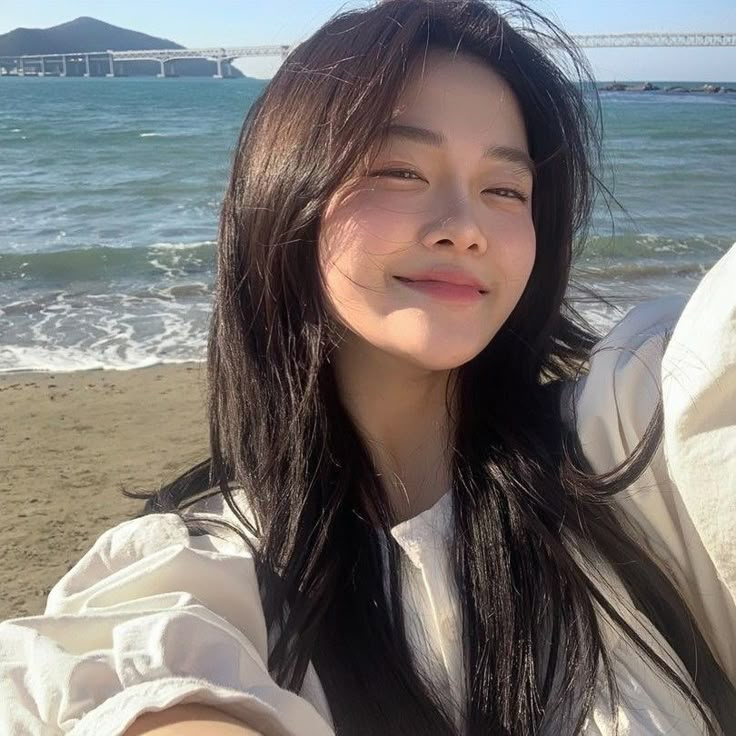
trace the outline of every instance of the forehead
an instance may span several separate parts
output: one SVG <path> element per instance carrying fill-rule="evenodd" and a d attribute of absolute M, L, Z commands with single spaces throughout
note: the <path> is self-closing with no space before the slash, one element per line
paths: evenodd
<path fill-rule="evenodd" d="M 417 58 L 412 65 L 405 85 L 395 107 L 392 122 L 413 125 L 439 131 L 451 138 L 456 134 L 477 138 L 479 144 L 492 142 L 526 147 L 526 131 L 523 117 L 518 101 L 506 81 L 488 65 L 470 56 L 440 51 L 430 51 L 427 55 Z"/>

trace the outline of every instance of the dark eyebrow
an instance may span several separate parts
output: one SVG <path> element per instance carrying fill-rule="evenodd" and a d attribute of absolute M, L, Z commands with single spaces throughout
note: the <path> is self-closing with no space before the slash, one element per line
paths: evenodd
<path fill-rule="evenodd" d="M 409 125 L 391 124 L 386 129 L 387 136 L 393 136 L 435 147 L 442 147 L 447 141 L 443 134 L 427 129 Z M 487 147 L 483 154 L 483 158 L 493 158 L 512 163 L 517 164 L 527 170 L 534 177 L 536 173 L 536 165 L 529 155 L 524 150 L 506 146 L 492 146 Z"/>

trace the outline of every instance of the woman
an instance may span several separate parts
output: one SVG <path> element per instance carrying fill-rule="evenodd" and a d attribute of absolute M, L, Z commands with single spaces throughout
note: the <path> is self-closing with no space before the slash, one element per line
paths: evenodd
<path fill-rule="evenodd" d="M 527 8 L 505 18 L 483 1 L 393 0 L 337 16 L 294 51 L 245 119 L 221 216 L 216 293 L 208 355 L 211 458 L 149 499 L 146 515 L 108 531 L 51 592 L 44 616 L 7 622 L 0 629 L 3 669 L 1 722 L 9 733 L 136 734 L 233 733 L 320 734 L 728 734 L 736 723 L 736 574 L 730 549 L 733 519 L 712 514 L 729 508 L 724 480 L 733 464 L 736 342 L 731 282 L 736 268 L 734 250 L 711 271 L 686 307 L 673 298 L 636 308 L 598 345 L 565 301 L 574 242 L 583 240 L 596 184 L 597 129 L 580 86 L 568 77 L 586 70 L 567 36 Z"/>

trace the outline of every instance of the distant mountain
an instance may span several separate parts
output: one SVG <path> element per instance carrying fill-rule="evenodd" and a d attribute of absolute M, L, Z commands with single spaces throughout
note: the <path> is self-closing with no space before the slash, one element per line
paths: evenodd
<path fill-rule="evenodd" d="M 180 49 L 185 47 L 172 41 L 115 26 L 90 17 L 81 17 L 72 21 L 45 29 L 18 28 L 0 36 L 0 57 L 11 57 L 25 55 L 53 54 L 115 50 L 163 49 Z M 216 63 L 201 59 L 174 61 L 177 76 L 212 76 L 216 70 Z M 160 69 L 158 62 L 136 61 L 122 63 L 123 73 L 131 76 L 146 75 L 156 75 Z M 242 72 L 231 66 L 231 77 L 243 77 Z"/>

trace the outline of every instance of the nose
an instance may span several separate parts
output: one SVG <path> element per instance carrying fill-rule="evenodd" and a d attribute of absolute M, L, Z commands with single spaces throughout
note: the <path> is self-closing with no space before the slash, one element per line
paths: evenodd
<path fill-rule="evenodd" d="M 442 246 L 447 247 L 451 246 L 463 250 L 472 250 L 483 254 L 488 248 L 487 239 L 478 221 L 477 216 L 473 211 L 473 203 L 466 197 L 456 198 L 428 223 L 421 237 L 423 244 L 431 248 Z"/>

